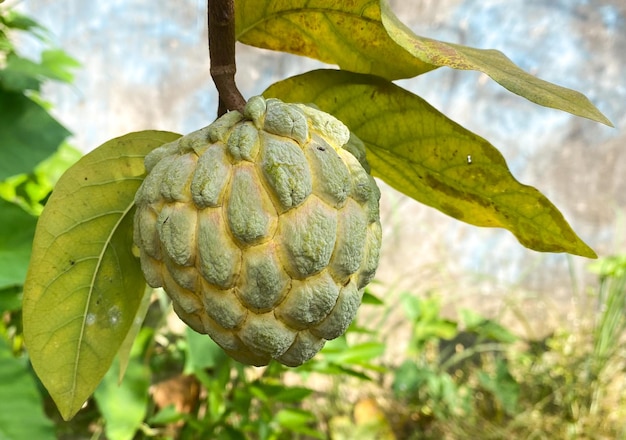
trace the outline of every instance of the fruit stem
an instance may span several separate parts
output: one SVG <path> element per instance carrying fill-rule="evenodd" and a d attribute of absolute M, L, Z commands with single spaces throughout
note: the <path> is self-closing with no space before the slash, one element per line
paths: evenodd
<path fill-rule="evenodd" d="M 237 110 L 242 112 L 245 106 L 245 100 L 236 85 L 235 80 L 236 65 L 235 58 L 235 33 L 234 0 L 207 0 L 208 17 L 208 37 L 210 60 L 210 72 L 219 94 L 218 117 L 231 110 Z"/>

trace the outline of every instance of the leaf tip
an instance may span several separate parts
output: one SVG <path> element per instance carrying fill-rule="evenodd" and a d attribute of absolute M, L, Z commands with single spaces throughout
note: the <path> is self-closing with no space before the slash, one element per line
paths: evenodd
<path fill-rule="evenodd" d="M 577 255 L 591 259 L 597 259 L 598 257 L 597 253 L 590 247 L 583 242 L 581 241 L 582 246 L 581 247 L 581 252 L 577 254 Z"/>

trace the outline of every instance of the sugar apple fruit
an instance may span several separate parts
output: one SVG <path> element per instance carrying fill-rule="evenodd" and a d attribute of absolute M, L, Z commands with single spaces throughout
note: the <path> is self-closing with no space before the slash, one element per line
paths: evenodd
<path fill-rule="evenodd" d="M 163 287 L 172 300 L 174 309 L 181 319 L 196 331 L 207 334 L 233 358 L 244 363 L 261 366 L 274 359 L 288 366 L 297 366 L 314 356 L 327 341 L 343 334 L 355 315 L 365 287 L 373 277 L 378 264 L 381 236 L 378 205 L 380 193 L 366 163 L 364 146 L 339 120 L 312 107 L 259 97 L 249 99 L 243 114 L 232 110 L 208 126 L 154 150 L 144 158 L 147 174 L 135 197 L 134 241 L 140 250 L 141 265 L 148 284 L 153 287 Z"/>

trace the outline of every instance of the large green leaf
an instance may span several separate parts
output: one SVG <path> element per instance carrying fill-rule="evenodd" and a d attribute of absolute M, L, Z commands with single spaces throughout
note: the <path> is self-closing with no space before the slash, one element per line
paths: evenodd
<path fill-rule="evenodd" d="M 381 21 L 381 10 L 377 1 L 365 0 L 342 1 L 326 0 L 311 1 L 307 0 L 273 1 L 269 0 L 235 0 L 236 16 L 236 38 L 243 43 L 258 47 L 292 53 L 317 59 L 327 63 L 334 64 L 346 70 L 377 75 L 390 79 L 413 77 L 436 68 L 435 65 L 428 64 L 413 56 L 394 42 L 387 33 Z"/>
<path fill-rule="evenodd" d="M 366 144 L 368 160 L 374 174 L 396 189 L 421 202 L 472 225 L 505 228 L 512 232 L 524 246 L 538 251 L 565 252 L 590 257 L 597 256 L 573 231 L 556 207 L 535 188 L 519 183 L 511 174 L 501 153 L 485 140 L 450 120 L 419 97 L 389 82 L 377 77 L 332 70 L 318 70 L 284 80 L 271 86 L 264 94 L 291 102 L 311 102 L 340 119 Z"/>
<path fill-rule="evenodd" d="M 523 71 L 499 51 L 477 49 L 417 36 L 394 15 L 386 1 L 358 0 L 343 2 L 320 0 L 313 2 L 306 0 L 275 1 L 267 0 L 236 0 L 236 34 L 239 41 L 249 45 L 311 57 L 353 72 L 377 75 L 392 80 L 417 76 L 441 66 L 464 70 L 475 70 L 483 72 L 509 90 L 538 104 L 562 110 L 609 125 L 610 121 L 595 108 L 584 95 L 539 79 Z"/>
<path fill-rule="evenodd" d="M 63 175 L 49 199 L 37 225 L 31 261 L 24 289 L 23 319 L 25 341 L 35 370 L 55 401 L 63 418 L 68 419 L 74 415 L 102 379 L 130 328 L 144 293 L 145 284 L 138 260 L 132 253 L 133 198 L 145 174 L 143 158 L 153 149 L 180 136 L 171 132 L 144 131 L 123 136 L 107 142 L 84 157 Z"/>
<path fill-rule="evenodd" d="M 0 440 L 52 440 L 56 438 L 53 424 L 45 415 L 43 409 L 43 400 L 37 387 L 35 378 L 24 359 L 18 359 L 13 357 L 9 346 L 4 339 L 0 337 Z"/>
<path fill-rule="evenodd" d="M 26 274 L 31 253 L 31 248 L 37 219 L 15 204 L 6 201 L 0 198 L 0 289 L 23 284 Z"/>
<path fill-rule="evenodd" d="M 55 151 L 70 132 L 49 115 L 47 111 L 30 99 L 20 93 L 8 92 L 0 88 L 0 150 L 0 181 L 15 175 L 29 172 L 40 162 L 49 156 Z"/>
<path fill-rule="evenodd" d="M 561 110 L 611 126 L 611 122 L 582 94 L 573 90 L 556 85 L 540 79 L 522 70 L 502 53 L 496 50 L 486 50 L 448 43 L 417 36 L 392 13 L 386 1 L 381 1 L 382 11 L 382 22 L 391 37 L 397 44 L 422 61 L 437 66 L 447 66 L 455 69 L 480 71 L 486 74 L 501 85 L 510 91 L 540 105 Z"/>

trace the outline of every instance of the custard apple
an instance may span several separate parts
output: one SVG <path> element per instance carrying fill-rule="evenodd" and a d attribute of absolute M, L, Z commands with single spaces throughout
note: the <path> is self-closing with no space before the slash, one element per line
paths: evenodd
<path fill-rule="evenodd" d="M 364 288 L 373 277 L 378 264 L 381 236 L 378 205 L 380 193 L 366 163 L 364 146 L 339 120 L 312 107 L 259 97 L 249 99 L 243 114 L 232 110 L 208 126 L 154 150 L 144 158 L 147 174 L 135 197 L 134 241 L 139 249 L 142 269 L 149 285 L 164 288 L 172 300 L 174 309 L 181 319 L 196 331 L 207 334 L 233 358 L 244 363 L 261 366 L 274 359 L 288 366 L 297 366 L 314 356 L 327 341 L 343 334 L 354 317 L 361 300 Z"/>

